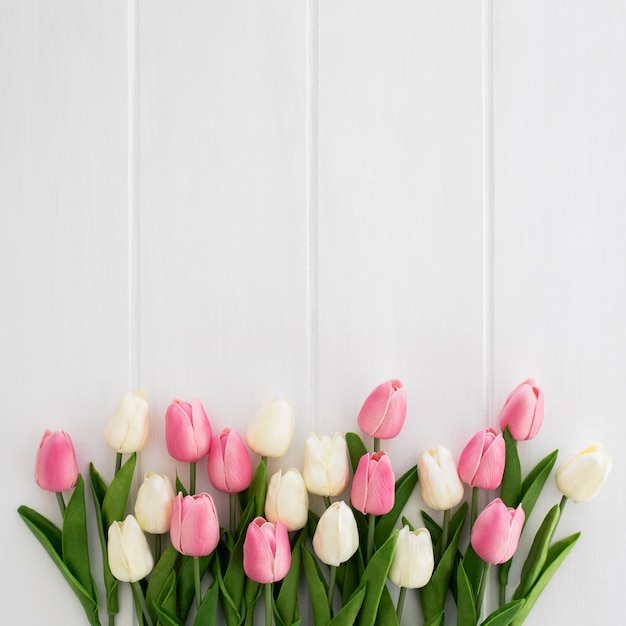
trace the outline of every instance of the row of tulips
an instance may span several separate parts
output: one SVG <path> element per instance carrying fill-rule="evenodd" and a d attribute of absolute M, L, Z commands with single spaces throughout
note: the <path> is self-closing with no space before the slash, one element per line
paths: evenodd
<path fill-rule="evenodd" d="M 301 473 L 296 467 L 267 476 L 267 458 L 284 456 L 293 438 L 293 412 L 287 399 L 271 399 L 254 416 L 243 439 L 231 428 L 215 435 L 201 401 L 172 401 L 165 414 L 166 446 L 173 459 L 190 465 L 188 487 L 176 476 L 175 487 L 168 476 L 148 470 L 136 494 L 132 515 L 126 515 L 137 455 L 148 439 L 149 407 L 144 392 L 127 393 L 110 416 L 103 435 L 116 454 L 115 472 L 108 486 L 92 464 L 89 472 L 103 557 L 103 577 L 109 626 L 119 611 L 118 582 L 132 584 L 138 622 L 148 626 L 217 623 L 219 614 L 228 626 L 253 624 L 256 604 L 265 589 L 265 624 L 300 625 L 297 591 L 303 571 L 316 624 L 401 624 L 406 589 L 417 589 L 425 625 L 443 625 L 447 593 L 455 597 L 458 626 L 522 624 L 546 584 L 578 539 L 578 534 L 554 542 L 555 531 L 567 498 L 579 503 L 595 496 L 611 470 L 611 459 L 593 445 L 560 466 L 554 475 L 563 499 L 548 511 L 536 534 L 514 593 L 508 593 L 509 572 L 523 529 L 554 466 L 558 452 L 548 454 L 523 478 L 516 444 L 536 437 L 544 417 L 543 393 L 532 380 L 525 381 L 508 396 L 499 417 L 500 432 L 484 428 L 468 441 L 457 462 L 443 445 L 421 452 L 415 465 L 396 480 L 389 455 L 381 447 L 381 441 L 398 436 L 406 420 L 407 393 L 401 382 L 393 379 L 377 386 L 364 402 L 357 419 L 360 430 L 372 440 L 372 451 L 356 433 L 307 436 Z M 36 456 L 35 482 L 43 489 L 56 493 L 63 521 L 60 528 L 27 506 L 18 512 L 62 572 L 85 609 L 90 624 L 100 624 L 98 589 L 89 564 L 84 488 L 70 435 L 46 430 Z M 212 487 L 230 496 L 229 525 L 221 525 L 212 495 L 196 492 L 196 465 L 204 459 Z M 423 502 L 432 511 L 443 511 L 441 523 L 422 510 L 423 526 L 417 528 L 401 514 L 418 483 Z M 484 617 L 483 599 L 491 565 L 497 565 L 501 596 L 498 608 Z M 468 514 L 464 483 L 472 489 L 469 544 L 461 550 L 460 539 Z M 325 509 L 319 518 L 309 506 L 309 497 L 322 497 Z M 479 512 L 481 490 L 494 498 Z M 395 604 L 386 580 L 399 588 Z M 250 449 L 261 457 L 253 472 Z M 350 485 L 349 500 L 342 499 Z M 63 494 L 72 491 L 67 504 Z"/>

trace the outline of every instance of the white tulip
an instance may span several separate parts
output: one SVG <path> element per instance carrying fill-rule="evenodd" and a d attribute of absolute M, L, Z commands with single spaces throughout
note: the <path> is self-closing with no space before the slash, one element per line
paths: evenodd
<path fill-rule="evenodd" d="M 308 520 L 308 495 L 304 481 L 298 469 L 291 468 L 284 473 L 280 470 L 271 477 L 268 486 L 265 507 L 265 516 L 267 520 L 274 523 L 281 521 L 289 531 L 298 530 L 304 527 Z"/>
<path fill-rule="evenodd" d="M 344 501 L 338 501 L 329 506 L 319 520 L 312 542 L 315 553 L 321 561 L 328 565 L 337 566 L 346 561 L 355 553 L 359 545 L 359 538 L 357 524 L 352 510 Z"/>
<path fill-rule="evenodd" d="M 596 495 L 604 483 L 612 467 L 612 457 L 602 452 L 599 445 L 595 444 L 588 447 L 560 465 L 557 470 L 555 476 L 557 487 L 562 494 L 576 503 L 587 501 Z"/>
<path fill-rule="evenodd" d="M 246 440 L 249 447 L 262 456 L 271 457 L 282 457 L 287 451 L 292 440 L 294 415 L 291 405 L 287 398 L 277 399 L 272 398 L 261 407 L 249 425 L 246 434 Z"/>
<path fill-rule="evenodd" d="M 106 443 L 114 450 L 119 453 L 129 453 L 136 452 L 142 449 L 147 441 L 149 426 L 149 408 L 145 392 L 137 390 L 128 393 L 122 398 L 108 419 L 105 427 L 104 436 Z"/>
<path fill-rule="evenodd" d="M 450 451 L 441 445 L 437 447 L 421 453 L 418 459 L 418 470 L 419 482 L 422 498 L 428 507 L 435 510 L 448 510 L 460 503 L 464 496 L 464 487 L 458 475 L 456 464 Z"/>
<path fill-rule="evenodd" d="M 411 531 L 405 525 L 399 532 L 393 559 L 388 576 L 391 581 L 399 587 L 412 588 L 421 588 L 429 582 L 434 568 L 434 558 L 432 540 L 429 532 L 425 527 Z"/>
<path fill-rule="evenodd" d="M 335 433 L 332 439 L 326 435 L 318 437 L 311 432 L 307 438 L 305 445 L 303 475 L 308 491 L 313 494 L 330 497 L 341 494 L 346 488 L 349 482 L 350 474 L 347 446 L 344 437 L 339 433 Z"/>
<path fill-rule="evenodd" d="M 132 515 L 128 515 L 123 522 L 113 522 L 108 531 L 108 558 L 110 570 L 114 577 L 123 582 L 136 582 L 146 577 L 153 568 L 154 562 L 152 554 L 146 538 L 137 521 Z"/>
<path fill-rule="evenodd" d="M 172 502 L 175 496 L 174 490 L 169 477 L 149 471 L 144 475 L 144 480 L 137 492 L 134 510 L 135 516 L 142 530 L 154 534 L 163 534 L 169 531 L 172 511 Z"/>

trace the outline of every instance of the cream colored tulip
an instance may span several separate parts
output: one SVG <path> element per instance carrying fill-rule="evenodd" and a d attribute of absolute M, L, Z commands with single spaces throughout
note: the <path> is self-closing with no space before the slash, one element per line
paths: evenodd
<path fill-rule="evenodd" d="M 421 588 L 429 582 L 434 568 L 434 557 L 432 541 L 429 531 L 425 528 L 410 531 L 408 526 L 404 526 L 399 532 L 395 551 L 388 577 L 396 586 L 408 588 Z"/>
<path fill-rule="evenodd" d="M 464 487 L 458 475 L 456 464 L 450 451 L 442 445 L 419 454 L 418 463 L 418 471 L 419 481 L 422 498 L 428 507 L 435 510 L 448 510 L 460 503 L 464 496 Z"/>
<path fill-rule="evenodd" d="M 302 476 L 297 469 L 291 468 L 284 473 L 280 470 L 271 476 L 268 486 L 265 504 L 265 516 L 267 520 L 273 523 L 281 521 L 289 531 L 299 530 L 305 526 L 308 520 L 308 493 Z"/>
<path fill-rule="evenodd" d="M 347 446 L 344 437 L 339 433 L 335 433 L 332 439 L 325 434 L 319 437 L 311 432 L 307 438 L 305 445 L 303 475 L 308 491 L 313 494 L 330 497 L 341 494 L 346 488 L 349 482 L 350 474 Z"/>
<path fill-rule="evenodd" d="M 315 553 L 321 561 L 330 566 L 337 566 L 351 558 L 358 548 L 359 544 L 359 538 L 357 524 L 352 510 L 344 501 L 337 501 L 327 508 L 319 519 L 312 542 Z"/>
<path fill-rule="evenodd" d="M 557 487 L 562 494 L 576 503 L 587 501 L 593 498 L 601 488 L 612 468 L 612 457 L 602 452 L 599 445 L 595 444 L 583 450 L 560 465 L 557 470 L 555 476 Z"/>
<path fill-rule="evenodd" d="M 152 570 L 154 563 L 153 556 L 145 536 L 134 516 L 128 515 L 123 522 L 113 522 L 108 531 L 108 559 L 111 572 L 116 579 L 125 582 L 136 582 L 146 577 Z"/>
<path fill-rule="evenodd" d="M 139 389 L 128 393 L 122 398 L 108 419 L 105 427 L 104 436 L 106 442 L 115 452 L 128 454 L 141 450 L 147 441 L 149 428 L 149 409 L 146 394 Z"/>
<path fill-rule="evenodd" d="M 292 407 L 287 398 L 277 399 L 273 397 L 261 407 L 247 428 L 246 440 L 249 447 L 262 456 L 271 457 L 282 457 L 287 451 L 292 440 L 294 419 Z"/>
<path fill-rule="evenodd" d="M 153 534 L 162 534 L 169 531 L 172 511 L 172 502 L 175 496 L 174 489 L 168 476 L 158 474 L 153 471 L 149 471 L 144 475 L 144 480 L 138 490 L 134 510 L 135 516 L 143 531 Z"/>

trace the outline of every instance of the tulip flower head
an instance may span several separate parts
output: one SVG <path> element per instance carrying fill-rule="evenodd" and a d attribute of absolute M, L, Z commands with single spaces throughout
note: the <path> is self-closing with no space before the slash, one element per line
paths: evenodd
<path fill-rule="evenodd" d="M 259 409 L 247 428 L 246 439 L 248 446 L 261 456 L 272 457 L 280 457 L 284 456 L 292 440 L 294 419 L 292 407 L 287 398 L 277 399 L 273 397 Z"/>
<path fill-rule="evenodd" d="M 398 539 L 388 576 L 395 585 L 406 588 L 421 588 L 429 582 L 434 569 L 434 555 L 432 542 L 430 534 L 426 527 L 410 531 L 408 526 L 404 526 L 399 532 Z"/>
<path fill-rule="evenodd" d="M 369 454 L 364 454 L 359 461 L 353 479 L 351 494 L 351 500 L 354 507 L 364 514 L 381 515 L 387 513 L 393 508 L 395 495 L 395 479 L 389 456 L 383 451 Z"/>
<path fill-rule="evenodd" d="M 458 472 L 461 480 L 470 486 L 488 490 L 496 489 L 501 484 L 505 463 L 505 442 L 502 434 L 496 434 L 495 430 L 488 428 L 477 433 L 468 443 L 460 455 L 458 465 Z"/>
<path fill-rule="evenodd" d="M 104 432 L 104 437 L 107 445 L 117 452 L 127 454 L 139 451 L 143 448 L 147 440 L 149 429 L 149 408 L 145 391 L 136 390 L 125 394 L 107 420 Z"/>
<path fill-rule="evenodd" d="M 78 469 L 75 451 L 70 435 L 62 431 L 53 431 L 46 430 L 42 438 L 36 455 L 35 470 L 35 477 L 37 485 L 42 489 L 54 492 L 61 492 L 71 489 L 76 485 L 78 478 Z"/>
<path fill-rule="evenodd" d="M 344 501 L 337 501 L 325 510 L 318 522 L 312 542 L 315 553 L 321 561 L 328 565 L 337 566 L 351 558 L 358 548 L 359 544 L 359 538 L 357 524 L 352 510 Z"/>
<path fill-rule="evenodd" d="M 209 477 L 213 486 L 221 492 L 232 494 L 238 493 L 244 490 L 250 485 L 252 478 L 252 467 L 249 452 L 242 439 L 238 433 L 227 428 L 213 438 L 208 458 L 207 467 Z"/>
<path fill-rule="evenodd" d="M 168 476 L 159 474 L 153 471 L 147 471 L 144 480 L 138 490 L 134 509 L 135 517 L 143 531 L 153 534 L 161 534 L 169 532 L 172 512 L 172 502 L 175 496 L 172 484 Z"/>
<path fill-rule="evenodd" d="M 390 439 L 396 437 L 402 428 L 406 417 L 406 405 L 407 399 L 406 390 L 399 380 L 390 380 L 379 385 L 372 391 L 366 399 L 358 415 L 358 424 L 361 430 L 371 437 L 381 439 Z"/>
<path fill-rule="evenodd" d="M 305 446 L 303 472 L 303 477 L 308 491 L 313 494 L 330 497 L 343 493 L 349 483 L 350 475 L 347 446 L 345 439 L 340 433 L 335 433 L 332 439 L 326 435 L 318 437 L 311 432 L 307 438 Z"/>
<path fill-rule="evenodd" d="M 544 395 L 542 390 L 536 386 L 534 379 L 528 379 L 513 390 L 506 400 L 499 416 L 499 423 L 502 431 L 508 426 L 512 438 L 517 441 L 531 439 L 536 436 L 543 422 L 544 414 Z"/>
<path fill-rule="evenodd" d="M 208 454 L 212 439 L 212 432 L 210 423 L 202 403 L 195 397 L 191 404 L 185 401 L 175 400 L 168 406 L 165 417 L 166 433 L 166 443 L 169 454 L 175 459 L 182 462 L 196 463 Z"/>
<path fill-rule="evenodd" d="M 612 457 L 602 452 L 600 445 L 594 444 L 583 450 L 563 463 L 557 468 L 555 476 L 557 487 L 562 494 L 576 503 L 588 501 L 596 495 L 606 480 L 612 468 Z"/>
<path fill-rule="evenodd" d="M 268 485 L 265 506 L 265 517 L 270 522 L 276 522 L 280 520 L 286 527 L 288 531 L 300 530 L 308 523 L 308 493 L 302 476 L 297 469 L 291 468 L 284 473 L 280 470 L 271 476 Z"/>
<path fill-rule="evenodd" d="M 284 524 L 279 521 L 275 523 L 269 522 L 262 517 L 257 517 L 249 525 L 247 529 L 243 547 L 243 563 L 245 574 L 254 581 L 263 584 L 275 582 L 283 579 L 289 571 L 291 563 L 291 555 L 288 531 Z"/>
<path fill-rule="evenodd" d="M 210 494 L 206 493 L 184 496 L 179 492 L 173 501 L 170 534 L 172 544 L 177 551 L 188 556 L 199 557 L 209 555 L 218 544 L 220 531 L 218 517 L 214 502 Z"/>
<path fill-rule="evenodd" d="M 490 503 L 478 516 L 471 531 L 471 545 L 480 558 L 490 564 L 500 564 L 509 560 L 516 551 L 524 523 L 525 515 L 521 504 L 515 509 L 506 506 L 498 497 Z"/>
<path fill-rule="evenodd" d="M 154 560 L 146 538 L 137 521 L 133 516 L 129 514 L 123 522 L 115 522 L 108 528 L 108 541 L 107 545 L 109 566 L 112 574 L 117 579 L 124 582 L 136 582 L 146 577 L 153 568 Z"/>
<path fill-rule="evenodd" d="M 427 506 L 435 510 L 448 510 L 460 503 L 464 495 L 464 488 L 457 471 L 457 467 L 450 451 L 442 445 L 421 453 L 418 458 L 418 466 L 419 482 L 422 498 Z"/>

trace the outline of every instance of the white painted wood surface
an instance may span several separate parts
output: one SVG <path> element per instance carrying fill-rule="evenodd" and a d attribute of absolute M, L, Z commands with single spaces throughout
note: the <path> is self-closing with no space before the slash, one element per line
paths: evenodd
<path fill-rule="evenodd" d="M 114 459 L 100 437 L 107 416 L 125 390 L 140 386 L 148 392 L 153 416 L 150 442 L 140 461 L 141 469 L 175 470 L 163 444 L 163 414 L 171 398 L 198 396 L 207 405 L 215 430 L 230 426 L 243 432 L 258 405 L 272 393 L 289 395 L 297 414 L 294 441 L 288 456 L 269 468 L 298 466 L 306 434 L 356 430 L 356 413 L 371 387 L 388 377 L 401 377 L 409 391 L 409 412 L 403 436 L 387 445 L 398 474 L 412 465 L 421 450 L 442 442 L 457 454 L 475 430 L 495 422 L 504 397 L 523 379 L 533 375 L 546 392 L 546 420 L 538 439 L 519 445 L 525 467 L 558 446 L 563 458 L 598 439 L 616 456 L 613 474 L 594 502 L 568 506 L 559 534 L 582 530 L 583 536 L 528 619 L 528 625 L 620 623 L 619 565 L 626 555 L 619 536 L 626 512 L 622 444 L 623 391 L 626 386 L 626 254 L 623 239 L 626 228 L 626 8 L 622 2 L 348 2 L 184 2 L 0 0 L 0 252 L 3 293 L 0 378 L 10 470 L 2 505 L 6 572 L 1 590 L 6 624 L 83 623 L 82 608 L 14 511 L 22 502 L 54 517 L 57 503 L 33 484 L 34 453 L 45 428 L 68 430 L 74 439 L 83 473 L 91 460 L 106 474 Z M 538 506 L 546 510 L 559 496 L 551 485 Z M 407 600 L 407 622 L 418 614 L 414 600 Z M 406 510 L 417 522 L 418 498 Z M 39 604 L 23 600 L 36 589 Z"/>

